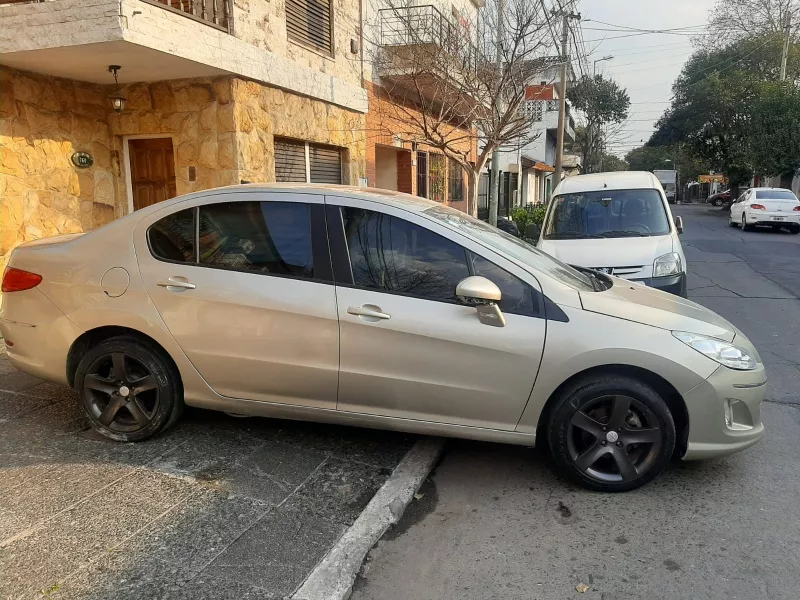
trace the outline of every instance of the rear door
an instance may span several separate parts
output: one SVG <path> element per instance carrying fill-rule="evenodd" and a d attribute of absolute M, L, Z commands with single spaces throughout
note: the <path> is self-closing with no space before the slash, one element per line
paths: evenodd
<path fill-rule="evenodd" d="M 144 285 L 171 334 L 210 386 L 223 396 L 335 409 L 339 352 L 339 330 L 325 225 L 322 195 L 273 192 L 238 192 L 210 195 L 165 209 L 142 221 L 135 231 L 136 252 Z"/>
<path fill-rule="evenodd" d="M 336 277 L 341 346 L 338 410 L 360 413 L 513 431 L 528 400 L 539 367 L 545 339 L 545 323 L 541 293 L 534 278 L 511 263 L 460 235 L 408 211 L 364 200 L 328 197 L 327 220 Z M 508 323 L 503 328 L 480 324 L 475 308 L 458 304 L 454 295 L 457 283 L 471 274 L 486 276 L 500 287 L 503 296 L 500 306 Z"/>

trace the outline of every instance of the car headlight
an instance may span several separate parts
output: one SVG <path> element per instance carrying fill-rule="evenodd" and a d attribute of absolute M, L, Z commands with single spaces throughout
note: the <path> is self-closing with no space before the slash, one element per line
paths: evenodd
<path fill-rule="evenodd" d="M 679 274 L 683 271 L 681 258 L 679 254 L 674 252 L 670 252 L 655 259 L 653 266 L 653 277 L 660 277 Z"/>
<path fill-rule="evenodd" d="M 673 336 L 704 355 L 725 366 L 737 370 L 751 370 L 756 369 L 758 364 L 757 360 L 748 350 L 727 342 L 715 338 L 679 331 L 672 331 Z"/>

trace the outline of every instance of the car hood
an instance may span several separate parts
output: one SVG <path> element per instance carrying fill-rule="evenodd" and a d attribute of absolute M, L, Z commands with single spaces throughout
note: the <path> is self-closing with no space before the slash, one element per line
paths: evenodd
<path fill-rule="evenodd" d="M 563 262 L 569 264 L 592 268 L 603 267 L 624 267 L 652 265 L 655 258 L 673 251 L 673 242 L 670 234 L 661 236 L 567 240 L 550 240 L 542 239 L 536 247 Z"/>
<path fill-rule="evenodd" d="M 735 327 L 725 319 L 712 311 L 690 300 L 665 292 L 612 276 L 613 287 L 603 292 L 581 292 L 580 296 L 584 310 L 674 331 L 683 331 L 713 337 L 732 342 L 736 333 Z"/>

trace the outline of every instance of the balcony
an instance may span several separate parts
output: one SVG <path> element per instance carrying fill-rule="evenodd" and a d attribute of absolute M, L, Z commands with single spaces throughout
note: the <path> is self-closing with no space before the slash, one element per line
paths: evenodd
<path fill-rule="evenodd" d="M 545 104 L 545 109 L 543 112 L 542 124 L 549 134 L 553 136 L 557 136 L 558 128 L 559 100 L 543 101 Z M 565 141 L 570 142 L 574 141 L 575 134 L 574 129 L 574 121 L 571 114 L 569 102 L 567 104 L 566 120 L 564 128 L 564 137 Z"/>
<path fill-rule="evenodd" d="M 459 83 L 464 77 L 489 64 L 480 54 L 472 39 L 469 23 L 454 23 L 432 5 L 379 9 L 380 25 L 379 38 L 380 48 L 375 65 L 385 87 L 392 87 L 395 92 L 407 92 L 408 99 L 415 101 L 420 95 L 427 101 L 468 109 L 473 108 L 477 98 L 464 98 L 463 87 Z"/>
<path fill-rule="evenodd" d="M 232 10 L 229 4 L 229 0 L 140 0 L 168 10 L 232 34 L 233 21 L 232 16 Z"/>

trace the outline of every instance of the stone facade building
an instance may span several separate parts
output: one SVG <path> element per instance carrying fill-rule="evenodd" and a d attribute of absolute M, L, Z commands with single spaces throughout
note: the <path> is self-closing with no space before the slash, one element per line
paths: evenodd
<path fill-rule="evenodd" d="M 246 181 L 321 181 L 357 184 L 364 180 L 366 146 L 363 134 L 368 95 L 362 85 L 361 34 L 358 3 L 351 0 L 288 0 L 284 3 L 265 0 L 55 0 L 37 3 L 0 0 L 0 233 L 0 268 L 17 244 L 50 235 L 88 231 L 143 206 L 178 194 Z M 112 108 L 111 96 L 126 97 L 125 107 L 119 113 Z M 119 85 L 115 84 L 109 65 L 118 65 Z"/>

